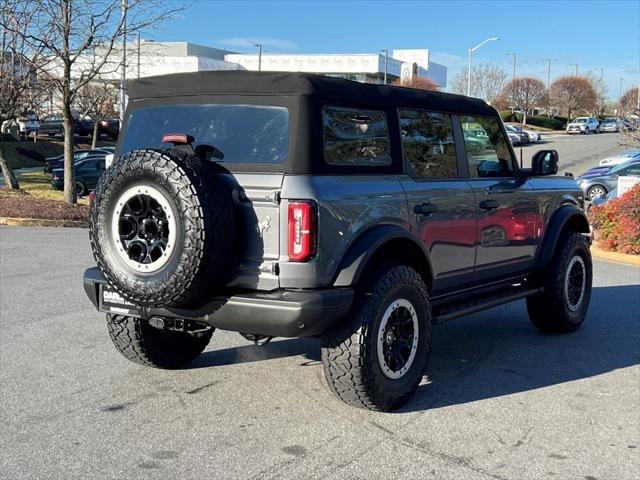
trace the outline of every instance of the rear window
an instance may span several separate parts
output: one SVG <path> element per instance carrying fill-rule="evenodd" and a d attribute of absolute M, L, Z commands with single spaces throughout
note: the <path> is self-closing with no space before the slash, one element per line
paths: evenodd
<path fill-rule="evenodd" d="M 140 148 L 167 148 L 172 145 L 162 143 L 163 136 L 168 133 L 180 133 L 191 135 L 194 139 L 193 148 L 202 145 L 210 145 L 223 153 L 217 161 L 232 163 L 279 163 L 287 160 L 289 139 L 289 112 L 286 108 L 273 106 L 211 104 L 201 105 L 182 104 L 147 107 L 133 110 L 129 115 L 128 124 L 119 149 L 121 154 Z"/>
<path fill-rule="evenodd" d="M 333 165 L 368 166 L 386 166 L 391 164 L 390 145 L 386 115 L 383 111 L 367 110 L 327 106 L 323 108 L 324 158 L 327 163 Z"/>

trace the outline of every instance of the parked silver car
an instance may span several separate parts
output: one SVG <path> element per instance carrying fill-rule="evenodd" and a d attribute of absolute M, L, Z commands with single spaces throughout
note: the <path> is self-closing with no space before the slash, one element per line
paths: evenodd
<path fill-rule="evenodd" d="M 611 117 L 609 118 L 605 118 L 600 124 L 600 132 L 618 132 L 620 129 L 620 121 L 616 118 Z"/>
<path fill-rule="evenodd" d="M 566 132 L 570 134 L 575 133 L 587 134 L 592 133 L 599 133 L 600 129 L 598 120 L 594 117 L 578 117 L 567 125 Z"/>

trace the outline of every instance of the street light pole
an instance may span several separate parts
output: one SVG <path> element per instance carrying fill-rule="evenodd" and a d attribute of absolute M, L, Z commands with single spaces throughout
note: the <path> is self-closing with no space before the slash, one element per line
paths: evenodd
<path fill-rule="evenodd" d="M 621 101 L 622 96 L 623 80 L 625 79 L 621 78 L 620 79 L 619 99 L 619 104 Z"/>
<path fill-rule="evenodd" d="M 258 71 L 261 71 L 261 66 L 262 54 L 263 44 L 259 43 L 254 45 L 256 47 L 258 47 Z"/>
<path fill-rule="evenodd" d="M 551 67 L 551 59 L 543 59 L 548 63 L 547 80 L 547 90 L 549 90 L 550 86 Z"/>
<path fill-rule="evenodd" d="M 577 64 L 570 64 L 570 66 L 575 66 L 576 68 L 575 75 L 577 78 L 579 71 L 579 64 L 575 63 Z"/>
<path fill-rule="evenodd" d="M 506 54 L 509 55 L 513 56 L 513 67 L 512 80 L 514 80 L 516 76 L 516 64 L 517 54 L 515 53 L 510 53 Z"/>
<path fill-rule="evenodd" d="M 388 49 L 383 49 L 379 51 L 386 53 L 385 54 L 384 69 L 384 82 L 385 86 L 387 84 L 388 66 Z"/>
<path fill-rule="evenodd" d="M 488 42 L 493 41 L 499 40 L 499 37 L 495 36 L 488 38 L 483 41 L 474 47 L 473 48 L 469 48 L 468 53 L 468 65 L 467 86 L 467 96 L 471 96 L 471 73 L 472 57 L 472 53 Z"/>

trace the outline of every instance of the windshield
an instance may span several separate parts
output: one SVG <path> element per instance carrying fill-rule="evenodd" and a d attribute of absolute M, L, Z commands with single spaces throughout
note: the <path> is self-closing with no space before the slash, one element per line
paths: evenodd
<path fill-rule="evenodd" d="M 616 121 L 615 119 L 611 118 L 607 118 L 605 119 L 604 119 L 603 123 L 615 123 Z"/>
<path fill-rule="evenodd" d="M 636 165 L 640 165 L 640 162 L 635 161 L 637 160 L 631 160 L 633 161 L 628 161 L 621 164 L 613 168 L 610 172 L 611 173 L 615 173 L 623 169 Z"/>
<path fill-rule="evenodd" d="M 580 118 L 576 118 L 573 123 L 587 123 L 587 118 L 582 117 Z"/>
<path fill-rule="evenodd" d="M 179 133 L 194 137 L 193 148 L 203 144 L 213 146 L 223 154 L 217 161 L 233 163 L 278 163 L 286 160 L 288 152 L 289 111 L 283 107 L 248 105 L 229 105 L 217 104 L 195 105 L 182 104 L 157 106 L 137 109 L 132 111 L 129 116 L 126 131 L 119 149 L 120 155 L 135 149 L 148 148 L 170 148 L 171 144 L 162 143 L 163 136 L 168 133 Z"/>

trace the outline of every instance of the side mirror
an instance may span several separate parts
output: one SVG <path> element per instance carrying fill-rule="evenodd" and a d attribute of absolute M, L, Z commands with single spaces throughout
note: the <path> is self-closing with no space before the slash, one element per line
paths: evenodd
<path fill-rule="evenodd" d="M 534 155 L 532 159 L 532 171 L 534 176 L 555 175 L 558 171 L 558 166 L 559 156 L 557 150 L 541 150 Z"/>

